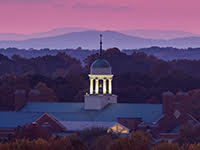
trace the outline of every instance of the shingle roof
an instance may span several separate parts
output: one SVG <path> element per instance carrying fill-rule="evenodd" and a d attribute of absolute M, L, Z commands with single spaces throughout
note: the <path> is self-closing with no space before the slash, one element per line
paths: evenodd
<path fill-rule="evenodd" d="M 31 102 L 27 103 L 24 107 L 24 108 L 21 109 L 20 112 L 44 112 L 42 113 L 46 112 L 50 113 L 50 112 L 54 113 L 53 112 L 57 113 L 61 112 L 64 113 L 68 112 L 66 113 L 75 112 L 80 112 L 84 110 L 84 103 L 64 103 L 48 102 Z"/>
<path fill-rule="evenodd" d="M 112 104 L 108 105 L 105 109 L 95 111 L 91 110 L 84 110 L 84 103 L 62 103 L 42 102 L 30 102 L 26 104 L 24 108 L 17 112 L 0 112 L 0 128 L 7 127 L 13 127 L 22 126 L 28 123 L 30 123 L 34 121 L 38 118 L 44 113 L 48 113 L 52 115 L 56 118 L 61 121 L 88 121 L 111 122 L 117 122 L 117 118 L 142 118 L 143 122 L 151 123 L 159 119 L 162 115 L 162 105 L 160 104 L 124 104 L 120 103 L 116 104 Z"/>
<path fill-rule="evenodd" d="M 156 121 L 161 115 L 162 117 L 162 105 L 160 104 L 124 104 L 120 103 L 116 104 L 112 104 L 108 105 L 105 109 L 95 111 L 91 110 L 85 110 L 84 107 L 84 103 L 42 103 L 38 102 L 40 103 L 29 103 L 19 112 L 41 112 L 45 113 L 45 112 L 49 113 L 53 115 L 60 120 L 69 121 L 92 121 L 90 120 L 99 121 L 117 121 L 116 119 L 120 117 L 123 118 L 143 118 L 143 121 L 147 122 L 151 122 Z"/>

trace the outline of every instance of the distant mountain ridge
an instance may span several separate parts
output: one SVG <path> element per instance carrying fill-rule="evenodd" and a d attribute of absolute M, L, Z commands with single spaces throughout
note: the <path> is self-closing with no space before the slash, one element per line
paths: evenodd
<path fill-rule="evenodd" d="M 138 29 L 140 30 L 123 30 L 118 32 L 120 32 L 128 35 L 133 36 L 144 38 L 157 39 L 169 40 L 170 39 L 181 38 L 199 36 L 200 38 L 200 35 L 199 34 L 189 33 L 191 32 L 186 32 L 179 30 L 144 30 Z"/>
<path fill-rule="evenodd" d="M 57 36 L 44 38 L 37 38 L 21 41 L 0 41 L 0 47 L 3 48 L 9 47 L 26 48 L 38 48 L 36 49 L 45 48 L 53 48 L 58 49 L 71 48 L 75 48 L 80 47 L 88 49 L 98 49 L 99 47 L 99 35 L 103 33 L 103 37 L 104 45 L 103 43 L 104 48 L 114 47 L 125 48 L 131 48 L 136 47 L 138 48 L 145 45 L 145 47 L 148 46 L 152 46 L 151 42 L 155 40 L 148 40 L 131 36 L 126 35 L 118 32 L 110 31 L 100 31 L 90 30 L 88 31 L 78 32 L 74 32 Z"/>
<path fill-rule="evenodd" d="M 38 38 L 51 37 L 60 35 L 69 33 L 74 32 L 80 32 L 85 31 L 90 29 L 85 28 L 75 27 L 66 27 L 64 28 L 59 28 L 47 31 L 48 32 L 41 32 L 30 34 L 25 34 L 9 33 L 0 33 L 0 41 L 2 40 L 6 41 L 7 40 L 26 40 L 34 38 Z"/>
<path fill-rule="evenodd" d="M 27 39 L 27 35 L 23 34 L 11 33 L 0 33 L 0 40 L 3 40 L 1 41 L 6 40 L 23 40 Z"/>
<path fill-rule="evenodd" d="M 140 29 L 136 30 L 122 30 L 116 31 L 127 35 L 132 36 L 143 38 L 152 39 L 158 39 L 167 40 L 176 38 L 193 37 L 200 36 L 200 34 L 196 34 L 179 30 L 161 30 Z M 41 32 L 30 34 L 26 34 L 8 33 L 0 33 L 0 41 L 4 40 L 18 40 L 16 41 L 22 40 L 26 40 L 34 38 L 38 38 L 51 37 L 57 36 L 74 32 L 81 32 L 90 30 L 94 30 L 95 29 L 91 29 L 79 27 L 66 27 L 62 28 L 58 28 L 50 30 L 45 32 Z"/>
<path fill-rule="evenodd" d="M 90 30 L 88 31 L 78 32 L 74 32 L 66 34 L 50 37 L 40 38 L 36 38 L 27 40 L 19 41 L 0 41 L 0 48 L 14 47 L 21 48 L 37 48 L 35 49 L 46 48 L 57 49 L 74 48 L 81 47 L 87 49 L 98 49 L 99 47 L 99 34 L 103 34 L 103 45 L 105 49 L 113 47 L 117 47 L 121 49 L 125 49 L 144 48 L 153 46 L 168 47 L 186 48 L 189 47 L 200 47 L 200 37 L 193 37 L 179 38 L 168 40 L 158 40 L 141 38 L 133 36 L 130 36 L 119 32 L 111 31 L 102 31 Z"/>

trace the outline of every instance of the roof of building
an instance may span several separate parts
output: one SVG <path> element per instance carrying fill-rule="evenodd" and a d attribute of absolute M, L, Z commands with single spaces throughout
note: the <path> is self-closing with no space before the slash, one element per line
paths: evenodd
<path fill-rule="evenodd" d="M 85 121 L 61 121 L 60 123 L 66 127 L 67 131 L 76 131 L 80 130 L 80 131 L 85 129 L 92 128 L 103 128 L 107 129 L 110 128 L 116 124 L 118 123 L 116 122 L 101 122 Z"/>
<path fill-rule="evenodd" d="M 109 62 L 107 60 L 103 59 L 98 59 L 92 63 L 91 68 L 110 68 L 111 66 Z"/>
<path fill-rule="evenodd" d="M 15 128 L 19 126 L 24 126 L 22 125 L 28 124 L 33 122 L 43 114 L 41 113 L 34 113 L 18 112 L 9 112 L 3 111 L 5 112 L 0 112 L 0 128 Z"/>
<path fill-rule="evenodd" d="M 101 110 L 96 110 L 98 111 L 92 110 L 85 110 L 84 107 L 84 103 L 51 103 L 42 102 L 44 103 L 38 102 L 29 103 L 19 112 L 40 112 L 45 113 L 45 112 L 49 113 L 53 115 L 60 120 L 73 121 L 81 121 L 83 120 L 88 121 L 92 120 L 97 121 L 116 121 L 117 118 L 142 118 L 146 122 L 152 122 L 156 120 L 161 116 L 162 116 L 162 104 L 127 104 L 123 103 L 113 104 L 108 105 L 107 107 Z"/>
<path fill-rule="evenodd" d="M 13 128 L 27 124 L 32 122 L 39 118 L 42 114 L 47 112 L 48 113 L 55 117 L 57 120 L 62 121 L 88 121 L 109 122 L 117 122 L 117 118 L 142 118 L 143 121 L 151 123 L 159 119 L 162 115 L 162 104 L 124 104 L 120 103 L 116 104 L 112 104 L 108 105 L 105 109 L 94 111 L 96 110 L 85 110 L 84 107 L 84 103 L 64 103 L 42 102 L 30 102 L 26 104 L 24 108 L 17 112 L 0 112 L 0 116 L 4 116 L 5 117 L 0 117 L 0 128 L 8 127 Z"/>

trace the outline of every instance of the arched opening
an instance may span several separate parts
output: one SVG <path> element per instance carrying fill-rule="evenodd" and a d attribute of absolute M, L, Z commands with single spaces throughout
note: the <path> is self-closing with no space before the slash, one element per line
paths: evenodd
<path fill-rule="evenodd" d="M 99 80 L 99 94 L 103 94 L 103 80 Z"/>

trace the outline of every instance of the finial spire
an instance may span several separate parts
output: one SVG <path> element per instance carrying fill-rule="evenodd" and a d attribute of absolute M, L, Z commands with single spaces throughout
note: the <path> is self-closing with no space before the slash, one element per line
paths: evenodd
<path fill-rule="evenodd" d="M 100 34 L 100 58 L 102 58 L 102 34 Z"/>

